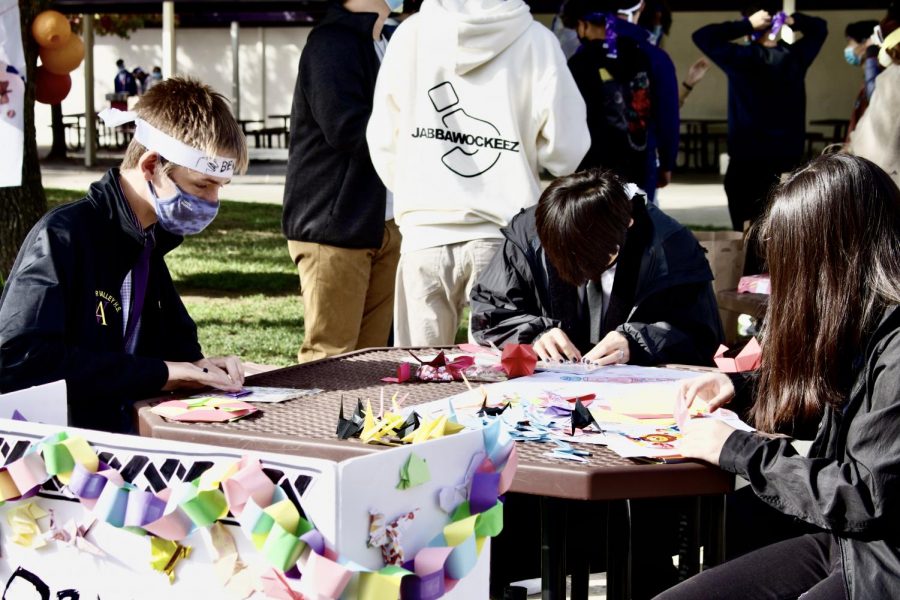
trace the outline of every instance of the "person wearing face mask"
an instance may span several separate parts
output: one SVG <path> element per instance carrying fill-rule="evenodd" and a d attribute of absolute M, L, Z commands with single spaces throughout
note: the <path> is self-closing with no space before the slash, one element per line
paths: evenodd
<path fill-rule="evenodd" d="M 236 357 L 204 358 L 195 327 L 174 286 L 164 257 L 187 236 L 201 232 L 217 216 L 219 188 L 228 183 L 233 173 L 246 171 L 248 157 L 244 137 L 224 97 L 195 80 L 175 77 L 159 83 L 142 96 L 133 113 L 108 109 L 102 115 L 111 127 L 134 121 L 136 131 L 119 168 L 114 168 L 91 186 L 86 198 L 52 209 L 35 225 L 23 243 L 0 299 L 0 394 L 63 379 L 67 384 L 70 425 L 109 431 L 130 431 L 132 402 L 170 390 L 208 386 L 231 392 L 240 390 L 244 380 L 243 363 Z"/>
<path fill-rule="evenodd" d="M 154 66 L 145 83 L 145 90 L 148 90 L 163 80 L 161 68 L 158 66 Z"/>
<path fill-rule="evenodd" d="M 669 6 L 667 0 L 650 0 L 649 2 L 645 2 L 645 6 L 638 16 L 637 23 L 643 28 L 649 32 L 648 41 L 655 46 L 661 46 L 664 36 L 668 36 L 673 21 L 671 8 Z"/>
<path fill-rule="evenodd" d="M 880 48 L 875 29 L 879 25 L 876 20 L 849 23 L 845 29 L 845 35 L 847 39 L 847 45 L 844 49 L 844 58 L 849 65 L 855 67 L 863 67 L 865 80 L 854 102 L 848 129 L 848 139 L 866 110 L 870 99 L 875 90 L 875 81 L 881 69 L 878 63 L 878 52 Z"/>

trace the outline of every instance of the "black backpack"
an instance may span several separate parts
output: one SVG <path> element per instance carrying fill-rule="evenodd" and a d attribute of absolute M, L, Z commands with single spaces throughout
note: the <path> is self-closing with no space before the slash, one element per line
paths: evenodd
<path fill-rule="evenodd" d="M 586 43 L 569 61 L 569 67 L 586 102 L 588 127 L 591 135 L 591 147 L 582 163 L 581 168 L 602 167 L 613 169 L 628 180 L 640 184 L 645 183 L 648 161 L 648 138 L 652 112 L 650 72 L 650 59 L 634 40 L 620 36 L 617 41 L 617 58 L 609 58 L 604 43 L 597 41 Z"/>

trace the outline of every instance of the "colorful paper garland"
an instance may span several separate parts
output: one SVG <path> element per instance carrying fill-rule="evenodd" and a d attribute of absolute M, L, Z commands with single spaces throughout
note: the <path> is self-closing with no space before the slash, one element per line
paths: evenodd
<path fill-rule="evenodd" d="M 246 457 L 232 464 L 209 469 L 193 482 L 181 482 L 154 495 L 124 481 L 119 472 L 101 462 L 86 440 L 60 432 L 33 445 L 20 459 L 0 469 L 0 502 L 15 501 L 31 497 L 53 476 L 66 486 L 100 520 L 135 533 L 152 535 L 153 560 L 173 580 L 175 564 L 190 553 L 190 549 L 177 543 L 199 527 L 208 528 L 230 513 L 236 517 L 243 531 L 271 565 L 284 572 L 297 566 L 304 577 L 302 584 L 324 599 L 340 597 L 356 572 L 360 574 L 358 598 L 398 598 L 416 600 L 439 598 L 473 569 L 486 538 L 497 535 L 502 528 L 502 501 L 497 497 L 509 488 L 516 465 L 515 445 L 497 421 L 483 430 L 487 457 L 473 477 L 472 486 L 475 496 L 457 506 L 444 530 L 403 567 L 391 565 L 374 572 L 340 558 L 328 549 L 320 533 L 266 476 L 258 459 Z M 434 565 L 436 552 L 442 568 L 427 573 L 416 565 Z M 338 581 L 328 589 L 322 589 L 327 581 Z M 327 572 L 332 576 L 317 579 L 316 575 Z"/>

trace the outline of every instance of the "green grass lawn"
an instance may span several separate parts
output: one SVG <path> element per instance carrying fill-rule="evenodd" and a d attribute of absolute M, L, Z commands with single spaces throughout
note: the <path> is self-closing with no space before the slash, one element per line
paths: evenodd
<path fill-rule="evenodd" d="M 281 228 L 281 206 L 223 200 L 216 220 L 201 234 L 188 237 L 182 245 L 168 255 L 166 260 L 175 282 L 189 312 L 197 324 L 204 353 L 209 356 L 235 354 L 248 361 L 281 366 L 293 364 L 304 333 L 302 304 L 299 298 L 297 272 L 289 256 Z M 83 193 L 69 190 L 45 189 L 50 207 L 81 198 Z M 466 341 L 468 314 L 467 309 L 457 335 L 457 341 Z"/>
<path fill-rule="evenodd" d="M 187 238 L 183 244 L 167 256 L 167 263 L 189 312 L 198 325 L 200 341 L 206 355 L 236 354 L 249 361 L 284 366 L 295 363 L 297 350 L 303 338 L 302 306 L 297 291 L 297 273 L 290 259 L 281 229 L 281 207 L 276 205 L 223 201 L 219 214 L 211 226 L 201 234 Z M 83 193 L 68 190 L 46 189 L 50 207 L 82 197 Z"/>
<path fill-rule="evenodd" d="M 236 354 L 248 361 L 283 366 L 293 364 L 304 333 L 302 305 L 297 292 L 297 274 L 288 254 L 285 240 L 281 232 L 281 206 L 223 200 L 218 216 L 211 226 L 201 234 L 190 237 L 167 257 L 167 263 L 189 312 L 198 325 L 200 341 L 206 356 Z M 46 189 L 49 207 L 82 197 L 84 193 L 58 189 Z M 467 340 L 467 309 L 457 334 L 457 342 Z"/>

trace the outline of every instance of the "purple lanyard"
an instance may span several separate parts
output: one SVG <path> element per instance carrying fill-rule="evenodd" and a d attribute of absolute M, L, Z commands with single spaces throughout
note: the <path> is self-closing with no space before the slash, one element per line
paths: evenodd
<path fill-rule="evenodd" d="M 132 278 L 132 298 L 124 340 L 125 352 L 134 353 L 132 346 L 137 332 L 137 326 L 140 321 L 148 282 L 150 257 L 154 246 L 152 236 L 147 236 L 142 250 L 131 272 Z"/>

